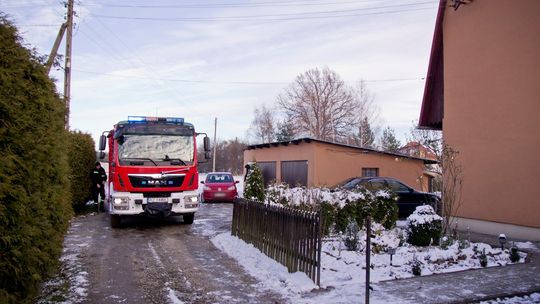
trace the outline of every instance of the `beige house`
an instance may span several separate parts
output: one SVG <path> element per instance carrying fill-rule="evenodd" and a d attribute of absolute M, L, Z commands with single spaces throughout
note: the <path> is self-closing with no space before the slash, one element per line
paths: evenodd
<path fill-rule="evenodd" d="M 411 187 L 421 191 L 428 190 L 428 175 L 424 174 L 425 164 L 436 163 L 432 160 L 419 158 L 401 154 L 383 152 L 372 149 L 363 148 L 308 138 L 303 138 L 285 142 L 251 145 L 244 151 L 244 165 L 255 161 L 260 166 L 266 183 L 273 181 L 287 183 L 293 186 L 297 185 L 318 186 L 333 186 L 351 177 L 364 176 L 377 176 L 392 177 L 402 181 Z"/>
<path fill-rule="evenodd" d="M 439 7 L 419 125 L 426 128 L 442 129 L 445 142 L 460 153 L 457 159 L 463 167 L 462 205 L 456 215 L 461 229 L 469 227 L 473 230 L 496 235 L 503 233 L 510 237 L 540 240 L 540 199 L 537 191 L 540 186 L 540 72 L 540 0 L 488 0 L 446 1 L 442 0 Z"/>

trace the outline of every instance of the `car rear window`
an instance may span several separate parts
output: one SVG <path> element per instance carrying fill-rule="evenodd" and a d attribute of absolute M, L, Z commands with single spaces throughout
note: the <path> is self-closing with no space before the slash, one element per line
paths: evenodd
<path fill-rule="evenodd" d="M 231 182 L 233 181 L 233 177 L 231 175 L 227 174 L 212 174 L 207 176 L 206 181 L 208 183 L 220 183 Z"/>

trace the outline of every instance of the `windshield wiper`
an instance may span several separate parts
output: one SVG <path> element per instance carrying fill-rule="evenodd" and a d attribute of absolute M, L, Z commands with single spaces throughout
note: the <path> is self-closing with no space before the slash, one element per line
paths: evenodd
<path fill-rule="evenodd" d="M 185 166 L 187 166 L 186 161 L 185 163 L 182 159 L 178 158 L 169 158 L 169 156 L 167 155 L 165 155 L 164 161 L 170 161 L 172 165 L 172 162 L 176 161 L 180 163 Z"/>
<path fill-rule="evenodd" d="M 148 161 L 152 162 L 155 166 L 158 166 L 156 162 L 150 158 L 139 158 L 127 157 L 129 158 L 124 158 L 122 159 L 135 160 L 139 160 Z"/>

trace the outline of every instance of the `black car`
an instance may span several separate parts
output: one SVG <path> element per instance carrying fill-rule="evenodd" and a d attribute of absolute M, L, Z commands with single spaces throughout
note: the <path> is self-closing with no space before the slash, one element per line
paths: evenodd
<path fill-rule="evenodd" d="M 353 177 L 339 184 L 337 188 L 349 190 L 354 190 L 355 188 L 362 187 L 371 190 L 378 190 L 389 189 L 395 192 L 398 196 L 397 204 L 399 209 L 399 218 L 405 218 L 414 212 L 417 206 L 424 205 L 431 205 L 438 214 L 440 214 L 440 198 L 436 195 L 431 193 L 419 192 L 396 179 L 385 177 Z"/>

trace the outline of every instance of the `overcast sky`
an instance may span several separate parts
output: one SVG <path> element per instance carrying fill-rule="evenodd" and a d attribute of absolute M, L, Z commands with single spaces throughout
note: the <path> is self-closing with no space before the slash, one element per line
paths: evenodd
<path fill-rule="evenodd" d="M 91 133 L 96 140 L 102 131 L 110 130 L 115 123 L 132 115 L 183 117 L 194 124 L 197 131 L 213 134 L 214 117 L 218 117 L 218 139 L 245 138 L 252 119 L 254 108 L 263 104 L 274 105 L 276 97 L 299 74 L 309 69 L 327 67 L 337 72 L 351 86 L 363 79 L 380 109 L 380 124 L 394 128 L 397 136 L 403 140 L 419 114 L 427 69 L 438 1 L 404 0 L 195 0 L 75 0 L 76 16 L 73 42 L 71 128 Z M 19 29 L 26 43 L 45 55 L 49 53 L 67 10 L 61 0 L 0 0 L 0 11 L 5 12 Z M 63 90 L 63 70 L 56 70 L 50 74 L 56 79 L 59 91 Z M 65 53 L 63 44 L 59 53 Z"/>

